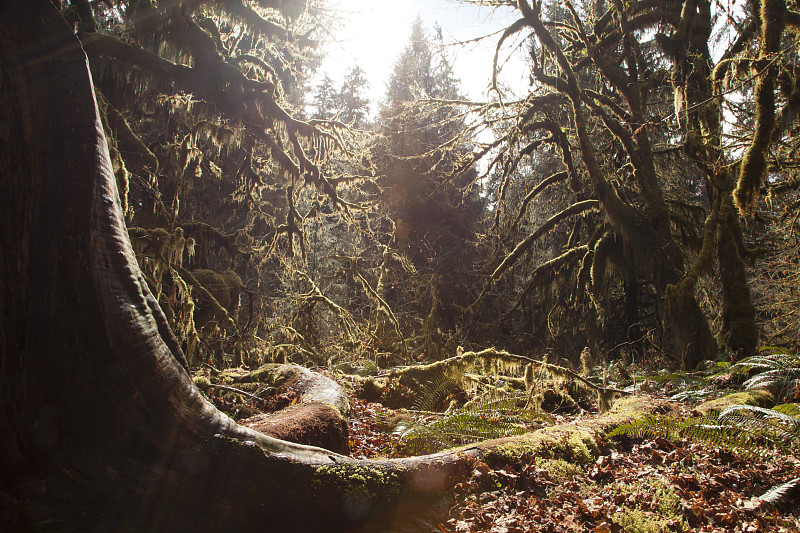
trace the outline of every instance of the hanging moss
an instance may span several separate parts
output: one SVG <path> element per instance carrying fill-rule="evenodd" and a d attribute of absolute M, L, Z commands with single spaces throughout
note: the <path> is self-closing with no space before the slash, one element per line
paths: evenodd
<path fill-rule="evenodd" d="M 99 91 L 95 91 L 96 97 L 110 156 L 113 171 L 116 179 L 120 202 L 123 214 L 129 219 L 133 215 L 128 202 L 128 198 L 130 187 L 128 172 L 123 159 L 118 148 L 115 133 L 109 125 L 109 107 L 107 101 Z"/>
<path fill-rule="evenodd" d="M 189 273 L 184 270 L 183 274 L 199 293 L 196 304 L 194 318 L 197 325 L 202 328 L 215 321 L 220 325 L 227 328 L 237 329 L 234 318 L 239 305 L 239 299 L 244 287 L 240 277 L 233 270 L 227 270 L 221 273 L 206 269 L 197 269 Z"/>

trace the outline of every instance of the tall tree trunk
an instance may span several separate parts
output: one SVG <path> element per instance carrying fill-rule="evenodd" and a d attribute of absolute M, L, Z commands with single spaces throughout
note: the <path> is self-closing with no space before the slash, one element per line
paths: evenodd
<path fill-rule="evenodd" d="M 720 81 L 712 78 L 723 74 L 711 70 L 711 56 L 708 46 L 712 28 L 710 0 L 703 0 L 693 4 L 685 4 L 680 23 L 671 37 L 673 43 L 682 43 L 674 59 L 672 84 L 675 91 L 675 107 L 686 131 L 684 150 L 690 158 L 695 159 L 706 174 L 711 206 L 718 205 L 717 227 L 713 237 L 720 270 L 720 282 L 722 290 L 722 329 L 720 337 L 722 348 L 730 351 L 734 357 L 750 355 L 755 352 L 758 340 L 758 331 L 755 320 L 755 307 L 752 303 L 743 259 L 737 244 L 742 242 L 742 232 L 733 203 L 732 195 L 734 183 L 722 145 L 722 106 L 713 102 L 722 100 Z M 724 65 L 729 58 L 724 58 L 717 65 Z M 729 53 L 739 53 L 732 48 Z"/>
<path fill-rule="evenodd" d="M 743 259 L 736 243 L 742 241 L 742 234 L 737 212 L 732 204 L 730 191 L 727 191 L 727 205 L 723 207 L 722 218 L 717 229 L 716 247 L 721 279 L 723 301 L 721 339 L 722 343 L 730 352 L 734 360 L 756 354 L 759 332 L 755 320 L 755 307 L 752 302 Z"/>

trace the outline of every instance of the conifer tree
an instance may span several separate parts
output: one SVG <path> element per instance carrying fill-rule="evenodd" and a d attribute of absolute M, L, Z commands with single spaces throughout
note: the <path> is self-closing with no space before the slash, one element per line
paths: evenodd
<path fill-rule="evenodd" d="M 463 144 L 443 149 L 464 127 L 461 107 L 456 102 L 460 97 L 459 84 L 446 57 L 437 48 L 419 17 L 412 25 L 408 44 L 396 61 L 388 83 L 385 101 L 379 112 L 379 129 L 386 139 L 378 149 L 377 161 L 382 174 L 383 208 L 394 224 L 391 245 L 410 259 L 416 269 L 415 274 L 399 284 L 403 288 L 393 297 L 407 301 L 409 293 L 420 295 L 414 315 L 426 317 L 422 326 L 427 354 L 436 357 L 446 341 L 444 331 L 452 331 L 469 298 L 472 261 L 471 244 L 474 238 L 477 219 L 476 206 L 464 201 L 459 183 L 466 179 L 459 167 L 468 151 Z"/>
<path fill-rule="evenodd" d="M 365 76 L 365 71 L 357 65 L 347 70 L 338 95 L 337 94 L 341 110 L 340 120 L 357 128 L 363 128 L 366 126 L 370 108 L 370 103 L 365 93 L 369 86 L 369 83 Z"/>
<path fill-rule="evenodd" d="M 335 116 L 338 106 L 338 94 L 335 89 L 334 82 L 328 74 L 324 74 L 323 78 L 315 87 L 313 93 L 313 99 L 311 105 L 314 109 L 312 116 L 315 119 L 331 119 Z"/>

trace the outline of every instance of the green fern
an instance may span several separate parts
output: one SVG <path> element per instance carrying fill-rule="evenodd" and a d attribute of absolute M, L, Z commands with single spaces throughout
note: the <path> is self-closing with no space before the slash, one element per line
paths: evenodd
<path fill-rule="evenodd" d="M 767 503 L 777 505 L 784 502 L 794 488 L 800 486 L 800 478 L 795 478 L 787 482 L 773 487 L 765 493 L 760 496 L 759 499 Z"/>
<path fill-rule="evenodd" d="M 662 436 L 669 439 L 687 438 L 693 441 L 701 441 L 716 447 L 728 449 L 733 453 L 745 458 L 800 457 L 800 407 L 796 404 L 784 404 L 771 409 L 746 405 L 729 406 L 717 415 L 681 420 L 668 416 L 651 416 L 622 425 L 609 433 L 608 438 L 622 436 L 651 437 Z M 783 399 L 796 399 L 800 391 L 800 357 L 774 348 L 767 348 L 758 355 L 745 359 L 731 367 L 733 373 L 756 373 L 744 383 L 746 388 L 767 388 Z M 776 503 L 787 496 L 791 488 L 800 485 L 800 477 L 775 487 L 760 497 L 764 502 Z"/>
<path fill-rule="evenodd" d="M 733 405 L 727 408 L 719 414 L 719 419 L 725 424 L 735 428 L 755 440 L 760 440 L 785 454 L 800 457 L 800 417 L 796 416 L 800 413 L 796 406 L 779 406 L 783 409 L 768 409 L 752 406 Z"/>
<path fill-rule="evenodd" d="M 606 436 L 609 438 L 613 438 L 625 436 L 640 438 L 647 438 L 664 437 L 668 439 L 679 438 L 679 426 L 680 422 L 677 418 L 660 415 L 652 415 L 623 424 L 617 427 Z"/>
<path fill-rule="evenodd" d="M 744 359 L 731 367 L 731 371 L 735 373 L 743 373 L 758 372 L 743 383 L 746 389 L 764 388 L 769 389 L 782 401 L 792 401 L 797 399 L 800 394 L 800 356 L 775 348 L 765 348 L 761 354 Z"/>
<path fill-rule="evenodd" d="M 414 409 L 420 411 L 434 411 L 446 401 L 449 395 L 455 391 L 460 390 L 460 383 L 447 373 L 441 372 L 434 378 L 423 385 L 414 402 Z"/>
<path fill-rule="evenodd" d="M 701 441 L 716 447 L 728 449 L 733 453 L 747 459 L 757 457 L 764 459 L 781 456 L 800 458 L 800 408 L 795 404 L 787 404 L 771 409 L 742 405 L 729 406 L 717 416 L 702 417 L 682 420 L 663 415 L 646 417 L 620 426 L 608 434 L 609 438 L 621 436 L 650 437 L 662 436 L 669 439 L 686 438 L 695 441 Z M 796 478 L 788 482 L 774 487 L 759 497 L 763 501 L 776 504 L 784 500 L 793 488 L 800 485 L 800 478 Z"/>
<path fill-rule="evenodd" d="M 709 444 L 715 447 L 725 448 L 736 454 L 746 458 L 758 457 L 793 456 L 800 458 L 800 410 L 795 406 L 783 406 L 779 409 L 767 409 L 751 406 L 736 405 L 728 407 L 717 416 L 700 417 L 681 420 L 666 415 L 646 417 L 620 426 L 608 434 L 609 439 L 620 436 L 649 437 L 659 436 L 670 439 L 684 438 Z"/>
<path fill-rule="evenodd" d="M 530 431 L 535 424 L 544 425 L 553 423 L 545 413 L 519 406 L 527 401 L 527 395 L 522 393 L 513 393 L 494 398 L 487 396 L 453 412 L 438 414 L 435 420 L 424 424 L 405 420 L 395 431 L 409 452 L 416 454 L 433 452 L 458 445 L 506 436 L 519 435 Z"/>
<path fill-rule="evenodd" d="M 609 438 L 628 436 L 647 438 L 663 437 L 671 440 L 686 439 L 705 442 L 716 447 L 726 447 L 760 455 L 763 450 L 749 445 L 747 438 L 734 428 L 723 423 L 715 417 L 704 417 L 682 420 L 664 415 L 655 415 L 636 420 L 618 427 L 608 434 Z"/>
<path fill-rule="evenodd" d="M 800 418 L 800 404 L 791 403 L 779 405 L 773 408 L 773 411 L 779 412 L 795 418 Z"/>

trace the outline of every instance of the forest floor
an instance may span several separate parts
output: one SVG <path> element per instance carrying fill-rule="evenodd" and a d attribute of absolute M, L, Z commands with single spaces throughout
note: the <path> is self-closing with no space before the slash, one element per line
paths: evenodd
<path fill-rule="evenodd" d="M 683 441 L 674 442 L 662 438 L 646 439 L 625 437 L 617 442 L 608 442 L 596 462 L 586 465 L 577 465 L 558 459 L 543 459 L 527 455 L 497 471 L 479 463 L 470 476 L 455 487 L 449 520 L 441 523 L 426 523 L 420 518 L 417 531 L 514 533 L 521 532 L 625 532 L 629 533 L 688 532 L 800 532 L 800 493 L 790 494 L 784 503 L 776 507 L 757 498 L 772 487 L 800 476 L 800 462 L 788 459 L 744 460 L 724 451 L 702 444 Z M 387 430 L 397 413 L 380 405 L 352 397 L 350 455 L 359 458 L 397 457 L 406 455 L 400 436 Z M 597 414 L 584 413 L 568 418 L 572 422 L 581 417 L 593 417 Z"/>
<path fill-rule="evenodd" d="M 588 464 L 576 464 L 560 459 L 547 459 L 526 454 L 496 469 L 479 462 L 470 474 L 453 488 L 449 516 L 445 519 L 415 518 L 396 530 L 403 533 L 440 532 L 444 533 L 487 532 L 506 533 L 529 532 L 575 533 L 580 532 L 614 533 L 709 532 L 800 532 L 800 486 L 787 493 L 779 506 L 759 498 L 772 488 L 800 476 L 800 460 L 782 453 L 768 458 L 741 458 L 727 451 L 698 442 L 625 436 L 599 443 L 601 452 L 596 460 Z M 429 414 L 402 409 L 394 410 L 349 394 L 351 409 L 349 416 L 349 447 L 351 457 L 369 459 L 404 457 L 413 454 L 395 429 L 402 420 L 412 418 L 424 423 Z M 253 410 L 264 412 L 282 408 L 297 401 L 293 390 L 280 390 L 257 406 L 250 404 Z M 582 408 L 571 414 L 549 413 L 555 424 L 579 423 L 600 416 L 596 410 Z M 678 416 L 691 417 L 698 400 L 678 402 L 672 394 Z M 668 386 L 650 395 L 664 401 L 673 392 Z M 231 406 L 212 396 L 220 408 L 231 410 Z M 727 390 L 719 390 L 716 395 L 724 395 Z"/>

